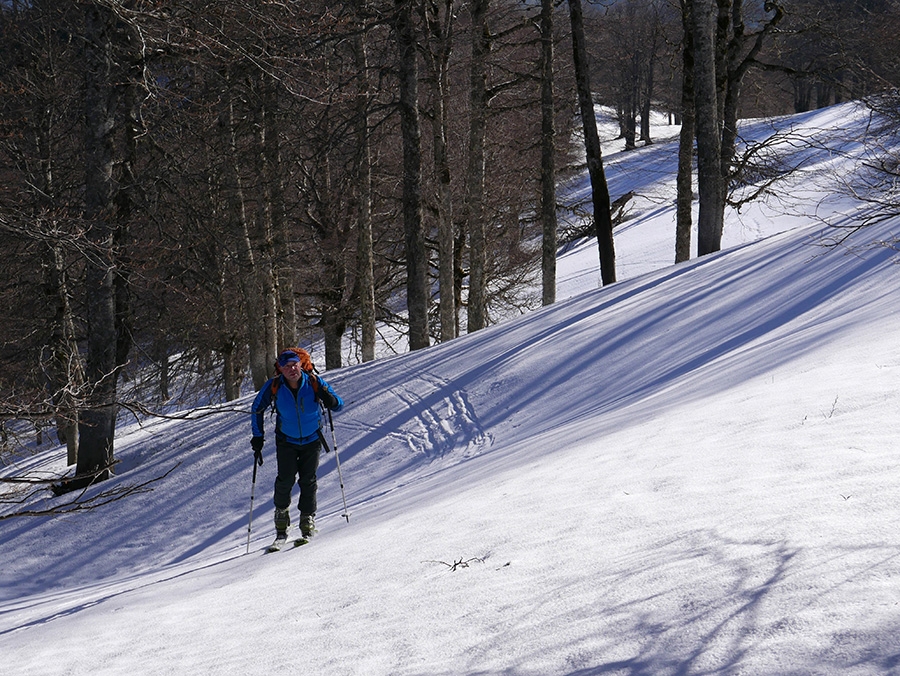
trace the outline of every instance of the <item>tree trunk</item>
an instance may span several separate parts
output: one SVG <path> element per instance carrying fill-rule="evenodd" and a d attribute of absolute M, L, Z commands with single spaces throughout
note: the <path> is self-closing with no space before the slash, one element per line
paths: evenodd
<path fill-rule="evenodd" d="M 268 364 L 273 364 L 279 352 L 280 329 L 283 324 L 278 284 L 278 262 L 275 253 L 275 235 L 277 230 L 274 218 L 276 190 L 279 182 L 277 167 L 272 164 L 278 158 L 272 155 L 272 147 L 277 148 L 277 132 L 270 141 L 269 130 L 274 131 L 274 125 L 267 119 L 272 116 L 267 91 L 269 87 L 266 76 L 260 72 L 255 74 L 258 86 L 256 107 L 254 111 L 256 118 L 254 126 L 256 146 L 255 151 L 257 186 L 257 210 L 255 222 L 255 232 L 249 238 L 256 252 L 253 273 L 257 280 L 262 300 L 265 359 Z M 283 348 L 294 342 L 292 334 Z"/>
<path fill-rule="evenodd" d="M 462 325 L 460 313 L 463 306 L 463 292 L 466 273 L 465 263 L 466 243 L 468 236 L 465 219 L 457 221 L 456 235 L 454 246 L 454 297 L 455 301 L 457 334 L 459 334 Z"/>
<path fill-rule="evenodd" d="M 720 250 L 723 229 L 725 189 L 721 168 L 721 144 L 716 62 L 715 30 L 717 11 L 715 0 L 693 0 L 694 86 L 698 163 L 699 214 L 698 219 L 698 255 L 704 255 Z"/>
<path fill-rule="evenodd" d="M 45 288 L 48 306 L 53 308 L 54 316 L 48 341 L 49 359 L 45 359 L 48 381 L 47 385 L 57 411 L 56 416 L 57 436 L 60 442 L 66 444 L 68 466 L 77 463 L 79 441 L 78 430 L 79 413 L 76 398 L 84 383 L 84 373 L 76 341 L 74 321 L 69 295 L 69 284 L 65 266 L 65 258 L 60 246 L 55 244 L 47 247 L 44 266 Z"/>
<path fill-rule="evenodd" d="M 693 29 L 692 8 L 693 0 L 682 0 L 682 19 L 684 29 L 682 59 L 682 88 L 681 127 L 679 140 L 678 167 L 676 181 L 676 218 L 675 263 L 689 260 L 691 256 L 693 185 L 693 152 L 695 132 L 694 91 L 693 73 L 694 62 L 692 33 Z"/>
<path fill-rule="evenodd" d="M 484 196 L 485 148 L 487 98 L 486 83 L 486 61 L 490 48 L 486 16 L 491 0 L 474 0 L 470 3 L 472 18 L 472 46 L 470 74 L 468 166 L 466 185 L 466 226 L 469 236 L 469 291 L 467 309 L 467 331 L 471 333 L 486 326 L 485 266 L 486 260 L 484 210 L 483 206 Z"/>
<path fill-rule="evenodd" d="M 169 359 L 169 344 L 165 337 L 161 336 L 157 336 L 153 343 L 151 352 L 153 359 L 157 366 L 159 374 L 159 394 L 160 400 L 164 402 L 169 400 L 170 396 L 170 387 L 171 377 Z M 156 318 L 162 320 L 162 312 Z"/>
<path fill-rule="evenodd" d="M 615 255 L 610 207 L 610 198 L 604 170 L 591 90 L 585 40 L 581 0 L 568 0 L 572 30 L 573 54 L 580 111 L 582 120 L 587 163 L 592 189 L 593 214 L 599 250 L 602 285 L 616 282 Z"/>
<path fill-rule="evenodd" d="M 657 59 L 658 44 L 657 33 L 654 29 L 653 38 L 646 59 L 643 69 L 645 73 L 644 80 L 640 102 L 640 112 L 641 118 L 640 137 L 646 146 L 652 144 L 651 129 L 651 114 L 652 110 L 655 81 L 654 76 L 654 66 Z"/>
<path fill-rule="evenodd" d="M 628 92 L 625 98 L 624 104 L 624 137 L 626 150 L 632 150 L 636 148 L 637 134 L 637 124 L 638 106 L 640 95 L 640 75 L 641 71 L 640 60 L 642 56 L 638 51 L 634 51 L 631 56 L 630 81 L 628 87 Z"/>
<path fill-rule="evenodd" d="M 336 369 L 341 367 L 342 359 L 342 338 L 346 328 L 346 324 L 339 310 L 327 309 L 323 311 L 322 320 L 322 326 L 324 334 L 325 348 L 325 366 L 326 370 Z"/>
<path fill-rule="evenodd" d="M 553 62 L 554 49 L 553 38 L 553 0 L 542 0 L 541 9 L 541 54 L 540 61 L 541 83 L 541 202 L 540 215 L 542 226 L 542 305 L 547 306 L 556 302 L 557 248 L 558 244 L 557 231 L 555 149 Z"/>
<path fill-rule="evenodd" d="M 784 16 L 782 8 L 775 2 L 767 3 L 766 11 L 774 12 L 773 16 L 764 23 L 761 29 L 750 35 L 746 34 L 743 18 L 743 0 L 731 0 L 730 13 L 726 14 L 725 20 L 720 19 L 720 31 L 725 30 L 731 37 L 724 47 L 724 54 L 720 60 L 726 71 L 726 79 L 722 94 L 721 151 L 721 171 L 726 191 L 731 176 L 736 150 L 739 105 L 744 78 L 762 48 L 764 38 L 776 28 Z M 730 29 L 722 29 L 722 24 L 730 22 Z M 724 12 L 720 8 L 720 16 Z"/>
<path fill-rule="evenodd" d="M 239 374 L 240 370 L 235 353 L 236 343 L 232 336 L 231 339 L 221 346 L 221 350 L 223 357 L 223 361 L 222 365 L 223 371 L 224 392 L 226 401 L 233 401 L 237 399 L 241 396 L 240 387 L 240 379 Z"/>
<path fill-rule="evenodd" d="M 112 55 L 114 18 L 108 8 L 89 2 L 84 9 L 85 130 L 85 166 L 84 219 L 88 227 L 87 236 L 93 252 L 85 261 L 85 313 L 88 327 L 85 377 L 89 387 L 87 407 L 82 413 L 79 423 L 80 446 L 75 473 L 80 477 L 103 480 L 109 477 L 114 460 L 114 437 L 116 413 L 116 351 L 117 345 L 115 291 L 115 214 L 114 165 L 116 160 L 114 144 L 116 96 L 112 80 L 114 67 Z"/>
<path fill-rule="evenodd" d="M 441 3 L 423 3 L 421 10 L 430 46 L 424 50 L 430 74 L 433 90 L 434 109 L 432 114 L 433 160 L 438 192 L 437 199 L 440 339 L 443 343 L 456 337 L 456 311 L 454 293 L 454 236 L 450 166 L 447 148 L 447 109 L 449 102 L 449 63 L 452 47 L 452 0 L 442 0 Z"/>
<path fill-rule="evenodd" d="M 371 141 L 369 125 L 369 104 L 371 93 L 368 66 L 367 32 L 361 27 L 354 39 L 354 49 L 357 68 L 361 80 L 356 119 L 359 154 L 357 185 L 357 274 L 359 294 L 361 335 L 361 354 L 363 362 L 375 360 L 376 323 L 374 283 L 374 261 L 372 223 L 371 172 Z M 364 24 L 366 11 L 366 0 L 357 0 L 357 12 L 360 18 L 360 24 Z"/>
<path fill-rule="evenodd" d="M 55 421 L 58 440 L 67 446 L 67 465 L 76 465 L 78 453 L 78 396 L 84 385 L 84 374 L 75 331 L 75 323 L 70 297 L 70 282 L 66 267 L 65 251 L 59 243 L 54 241 L 46 244 L 42 259 L 43 288 L 47 306 L 52 309 L 52 319 L 47 341 L 48 355 L 41 354 L 47 380 L 47 388 L 55 407 Z M 53 107 L 39 104 L 31 111 L 35 122 L 36 146 L 39 156 L 39 169 L 33 180 L 37 186 L 35 210 L 37 221 L 41 214 L 52 214 L 55 207 L 54 155 L 52 143 L 55 111 Z M 50 227 L 55 230 L 58 224 L 51 222 Z"/>
<path fill-rule="evenodd" d="M 395 30 L 399 51 L 400 102 L 399 102 L 403 151 L 403 190 L 402 205 L 405 235 L 405 246 L 407 277 L 406 283 L 410 351 L 429 346 L 428 313 L 428 292 L 427 275 L 428 261 L 425 239 L 421 200 L 421 139 L 418 108 L 418 74 L 416 44 L 412 22 L 412 0 L 394 0 L 397 12 Z"/>
<path fill-rule="evenodd" d="M 735 152 L 735 144 L 737 137 L 737 122 L 738 106 L 744 71 L 737 61 L 736 50 L 742 50 L 745 38 L 742 16 L 742 0 L 719 0 L 719 21 L 717 41 L 717 48 L 721 51 L 717 59 L 717 69 L 721 69 L 725 77 L 719 77 L 720 129 L 721 136 L 720 147 L 720 171 L 723 183 L 723 211 L 727 197 L 728 183 Z"/>
<path fill-rule="evenodd" d="M 289 229 L 284 213 L 284 193 L 280 136 L 279 130 L 278 82 L 267 73 L 261 76 L 261 110 L 262 122 L 260 126 L 262 137 L 261 150 L 263 166 L 260 175 L 263 180 L 262 190 L 263 198 L 267 204 L 265 211 L 267 236 L 271 241 L 273 296 L 275 308 L 275 327 L 274 344 L 276 355 L 279 348 L 296 345 L 297 318 L 291 262 L 290 237 Z"/>
<path fill-rule="evenodd" d="M 257 391 L 271 375 L 272 362 L 268 359 L 264 315 L 264 299 L 257 281 L 256 256 L 251 242 L 237 141 L 238 132 L 233 100 L 229 100 L 225 105 L 222 120 L 222 131 L 225 136 L 228 158 L 227 164 L 230 172 L 228 194 L 229 205 L 228 210 L 229 218 L 234 219 L 230 227 L 234 228 L 237 245 L 237 258 L 241 271 L 240 279 L 249 327 L 248 332 L 249 363 L 253 386 Z M 226 77 L 229 83 L 232 79 L 230 72 Z"/>
<path fill-rule="evenodd" d="M 743 79 L 761 48 L 765 36 L 773 31 L 785 14 L 776 2 L 766 2 L 765 11 L 775 13 L 751 36 L 745 35 L 742 0 L 694 0 L 693 14 L 694 64 L 694 84 L 698 161 L 698 186 L 700 198 L 700 211 L 698 221 L 698 254 L 703 255 L 720 250 L 728 186 L 735 153 L 738 108 Z"/>
<path fill-rule="evenodd" d="M 216 309 L 218 330 L 221 340 L 219 350 L 223 356 L 222 365 L 222 373 L 225 401 L 232 401 L 240 397 L 241 369 L 236 353 L 237 342 L 234 330 L 231 327 L 231 316 L 228 303 L 223 301 L 222 294 L 227 285 L 225 267 L 223 263 L 218 262 L 218 300 Z"/>
<path fill-rule="evenodd" d="M 115 163 L 119 170 L 118 183 L 114 186 L 115 197 L 116 226 L 113 233 L 116 268 L 113 282 L 114 286 L 116 323 L 116 367 L 125 366 L 133 344 L 134 326 L 133 295 L 130 277 L 133 266 L 128 253 L 131 246 L 131 223 L 139 207 L 139 192 L 137 172 L 138 158 L 137 140 L 144 132 L 140 111 L 143 89 L 143 40 L 133 24 L 116 19 L 115 33 L 122 73 L 113 84 L 121 91 L 121 98 L 118 102 L 117 126 L 121 128 L 122 147 L 116 150 L 118 156 Z"/>

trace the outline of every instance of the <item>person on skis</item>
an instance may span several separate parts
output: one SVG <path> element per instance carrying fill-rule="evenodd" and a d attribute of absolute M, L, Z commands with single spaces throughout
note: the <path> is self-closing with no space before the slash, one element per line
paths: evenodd
<path fill-rule="evenodd" d="M 322 442 L 320 403 L 332 411 L 339 411 L 344 403 L 327 382 L 314 373 L 309 354 L 301 348 L 289 348 L 281 353 L 276 362 L 277 374 L 260 389 L 251 407 L 252 447 L 256 464 L 263 465 L 262 451 L 264 444 L 264 413 L 271 405 L 275 412 L 275 440 L 277 467 L 277 475 L 274 486 L 274 518 L 276 538 L 273 548 L 279 548 L 286 540 L 290 522 L 290 504 L 293 485 L 296 480 L 300 490 L 298 506 L 300 532 L 305 540 L 315 533 L 314 521 L 317 503 L 317 472 Z"/>

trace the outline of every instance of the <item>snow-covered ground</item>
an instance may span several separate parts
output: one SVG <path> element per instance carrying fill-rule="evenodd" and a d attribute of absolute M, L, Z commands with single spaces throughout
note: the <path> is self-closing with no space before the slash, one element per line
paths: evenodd
<path fill-rule="evenodd" d="M 745 136 L 767 136 L 776 128 L 820 140 L 818 151 L 785 141 L 801 171 L 777 186 L 778 194 L 727 216 L 724 251 L 673 267 L 675 145 L 662 142 L 627 154 L 606 150 L 612 196 L 635 189 L 630 219 L 616 232 L 620 282 L 598 290 L 596 245 L 587 241 L 560 257 L 558 304 L 434 348 L 325 374 L 348 405 L 334 420 L 350 516 L 345 522 L 334 456 L 322 456 L 318 537 L 308 547 L 263 555 L 272 535 L 273 448 L 259 473 L 248 555 L 248 516 L 252 471 L 248 399 L 187 420 L 160 420 L 120 429 L 118 476 L 95 491 L 144 482 L 172 471 L 142 492 L 91 511 L 52 518 L 0 520 L 0 670 L 4 675 L 121 674 L 513 675 L 900 674 L 900 463 L 896 427 L 900 394 L 900 257 L 887 243 L 900 234 L 900 218 L 857 232 L 839 246 L 825 246 L 854 213 L 839 184 L 855 170 L 866 113 L 850 104 L 801 116 L 745 123 Z M 5 474 L 61 470 L 65 449 L 55 449 L 3 470 Z"/>

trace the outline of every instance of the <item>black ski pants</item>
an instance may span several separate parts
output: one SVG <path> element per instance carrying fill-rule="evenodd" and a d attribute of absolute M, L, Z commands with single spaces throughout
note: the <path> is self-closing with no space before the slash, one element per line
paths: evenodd
<path fill-rule="evenodd" d="M 300 489 L 299 501 L 298 505 L 301 515 L 315 515 L 317 504 L 317 474 L 321 444 L 318 439 L 312 442 L 300 445 L 276 439 L 277 475 L 274 487 L 274 504 L 277 509 L 284 509 L 290 506 L 291 493 L 295 479 Z"/>

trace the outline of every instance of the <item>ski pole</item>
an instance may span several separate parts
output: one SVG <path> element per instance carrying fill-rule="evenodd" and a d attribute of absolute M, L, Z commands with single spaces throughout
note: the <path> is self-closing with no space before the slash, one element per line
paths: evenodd
<path fill-rule="evenodd" d="M 252 528 L 253 508 L 258 463 L 254 456 L 252 482 L 251 489 L 250 506 L 247 541 L 247 546 L 246 553 L 249 553 L 251 532 Z"/>
<path fill-rule="evenodd" d="M 341 516 L 346 519 L 348 525 L 350 516 L 347 505 L 343 480 L 334 427 L 332 414 L 330 409 L 328 409 L 320 402 L 323 410 L 327 412 L 332 439 L 332 447 L 334 451 L 342 498 L 344 510 Z M 319 435 L 327 451 L 329 445 L 325 441 L 320 428 Z"/>

